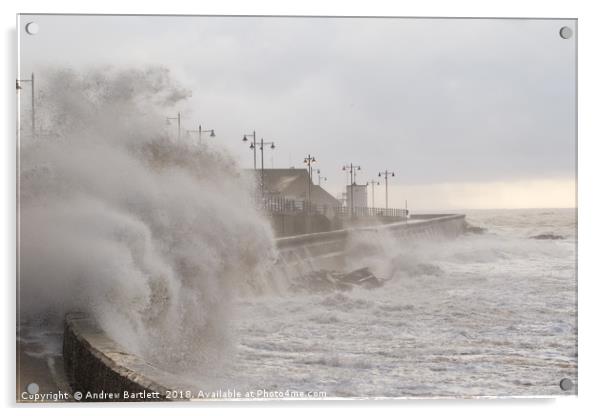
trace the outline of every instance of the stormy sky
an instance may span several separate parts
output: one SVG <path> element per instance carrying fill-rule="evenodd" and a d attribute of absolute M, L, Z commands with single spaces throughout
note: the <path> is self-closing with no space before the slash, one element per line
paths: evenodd
<path fill-rule="evenodd" d="M 400 207 L 406 199 L 412 209 L 574 207 L 575 167 L 576 35 L 566 41 L 558 35 L 562 25 L 577 29 L 573 20 L 330 18 L 23 16 L 21 26 L 32 20 L 41 26 L 38 35 L 21 37 L 21 73 L 43 77 L 42 69 L 49 64 L 79 68 L 108 64 L 120 67 L 167 66 L 178 81 L 193 93 L 188 103 L 173 111 L 182 111 L 185 128 L 194 129 L 198 124 L 215 129 L 218 137 L 209 139 L 234 151 L 244 167 L 252 167 L 252 151 L 241 140 L 243 134 L 256 130 L 259 137 L 276 142 L 276 150 L 266 152 L 266 167 L 303 167 L 303 158 L 309 153 L 315 156 L 323 176 L 329 178 L 323 184 L 335 197 L 342 192 L 347 178 L 341 168 L 345 164 L 359 164 L 358 184 L 377 178 L 378 171 L 393 170 L 397 176 L 389 183 L 390 206 Z M 384 186 L 376 190 L 376 205 L 384 205 Z"/>

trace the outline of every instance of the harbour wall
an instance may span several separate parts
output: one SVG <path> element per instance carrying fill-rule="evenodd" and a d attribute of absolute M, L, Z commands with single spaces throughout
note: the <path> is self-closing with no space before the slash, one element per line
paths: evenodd
<path fill-rule="evenodd" d="M 63 356 L 65 372 L 74 393 L 81 393 L 81 397 L 74 400 L 83 401 L 162 401 L 171 400 L 171 392 L 184 388 L 177 383 L 174 376 L 153 366 L 136 355 L 126 352 L 122 347 L 107 336 L 94 320 L 82 313 L 73 312 L 66 315 L 64 324 L 63 347 Z"/>
<path fill-rule="evenodd" d="M 439 214 L 414 217 L 410 220 L 372 226 L 351 228 L 340 230 L 287 237 L 277 239 L 277 246 L 279 253 L 279 262 L 284 266 L 301 271 L 320 268 L 339 268 L 343 266 L 345 256 L 349 251 L 351 242 L 363 237 L 367 240 L 377 241 L 379 237 L 391 238 L 401 243 L 405 240 L 427 237 L 455 238 L 465 230 L 465 214 Z"/>

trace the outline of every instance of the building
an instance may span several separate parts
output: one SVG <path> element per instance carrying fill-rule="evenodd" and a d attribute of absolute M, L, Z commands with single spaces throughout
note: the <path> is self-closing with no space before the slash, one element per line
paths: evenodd
<path fill-rule="evenodd" d="M 360 208 L 364 208 L 368 206 L 368 185 L 361 185 L 356 184 L 352 185 L 347 185 L 346 190 L 346 206 L 349 207 Z"/>
<path fill-rule="evenodd" d="M 290 168 L 286 169 L 263 169 L 263 183 L 264 195 L 267 197 L 280 197 L 301 203 L 308 200 L 308 192 L 310 195 L 312 205 L 332 207 L 341 207 L 340 201 L 325 190 L 320 186 L 311 183 L 311 193 L 310 190 L 309 177 L 307 169 L 301 169 Z M 261 170 L 255 170 L 258 183 L 261 181 Z"/>

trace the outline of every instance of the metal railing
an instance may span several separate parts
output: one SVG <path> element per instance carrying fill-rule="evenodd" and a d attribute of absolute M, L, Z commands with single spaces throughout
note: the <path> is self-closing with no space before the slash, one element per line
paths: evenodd
<path fill-rule="evenodd" d="M 266 196 L 258 201 L 260 207 L 271 213 L 290 214 L 306 213 L 338 216 L 357 217 L 394 217 L 403 218 L 407 217 L 407 211 L 403 209 L 392 208 L 354 207 L 352 211 L 350 207 L 338 205 L 332 205 L 312 203 L 311 206 L 304 200 L 299 200 L 291 199 L 279 196 Z"/>
<path fill-rule="evenodd" d="M 353 216 L 368 217 L 399 217 L 403 218 L 407 216 L 407 213 L 405 209 L 389 208 L 365 207 L 354 207 L 352 211 L 350 207 L 342 206 L 336 207 L 338 215 L 345 215 L 349 216 L 353 213 Z"/>

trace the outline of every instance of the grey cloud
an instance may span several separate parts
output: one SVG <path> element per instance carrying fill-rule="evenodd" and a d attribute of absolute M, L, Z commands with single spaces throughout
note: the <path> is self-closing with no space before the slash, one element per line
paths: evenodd
<path fill-rule="evenodd" d="M 334 178 L 328 185 L 341 187 L 344 178 L 338 170 L 343 163 L 358 162 L 365 169 L 359 180 L 368 180 L 384 168 L 398 170 L 398 183 L 436 183 L 454 181 L 483 181 L 572 177 L 575 166 L 575 39 L 563 40 L 557 34 L 562 25 L 574 26 L 574 21 L 544 20 L 370 19 L 113 17 L 77 17 L 43 16 L 39 37 L 24 38 L 22 58 L 26 68 L 36 69 L 38 63 L 51 61 L 73 65 L 162 65 L 169 69 L 192 94 L 189 108 L 183 109 L 186 119 L 192 126 L 200 120 L 218 131 L 219 139 L 248 165 L 252 158 L 240 141 L 242 134 L 252 129 L 279 143 L 274 156 L 276 166 L 300 165 L 304 155 L 310 151 L 319 157 L 322 171 Z M 177 92 L 171 99 L 182 99 L 188 94 Z"/>

